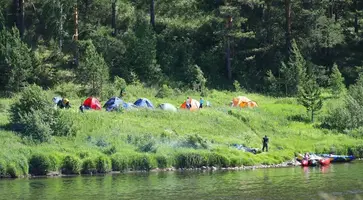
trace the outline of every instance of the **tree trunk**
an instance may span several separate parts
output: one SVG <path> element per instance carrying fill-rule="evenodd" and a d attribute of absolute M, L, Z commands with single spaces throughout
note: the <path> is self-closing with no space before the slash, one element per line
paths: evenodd
<path fill-rule="evenodd" d="M 314 122 L 314 110 L 312 108 L 311 113 L 311 121 Z"/>
<path fill-rule="evenodd" d="M 19 0 L 19 6 L 20 10 L 19 23 L 20 21 L 19 28 L 20 36 L 23 40 L 25 29 L 25 20 L 24 5 L 24 0 Z"/>
<path fill-rule="evenodd" d="M 58 6 L 60 9 L 60 20 L 59 35 L 59 48 L 60 52 L 62 51 L 63 41 L 63 22 L 64 24 L 63 19 L 63 5 L 59 0 L 58 2 Z"/>
<path fill-rule="evenodd" d="M 116 27 L 116 1 L 118 0 L 113 0 L 112 3 L 112 23 L 111 21 L 112 25 L 112 29 L 113 29 L 112 35 L 115 36 L 116 34 L 116 30 L 117 32 Z"/>
<path fill-rule="evenodd" d="M 286 31 L 285 35 L 286 43 L 286 47 L 287 55 L 289 55 L 291 47 L 291 22 L 292 24 L 291 15 L 291 0 L 285 0 L 285 8 L 286 26 Z"/>
<path fill-rule="evenodd" d="M 150 22 L 153 28 L 155 28 L 155 0 L 151 0 L 150 9 Z"/>
<path fill-rule="evenodd" d="M 334 5 L 333 0 L 330 0 L 329 3 L 329 18 L 333 18 L 333 3 Z"/>
<path fill-rule="evenodd" d="M 85 0 L 85 5 L 84 20 L 86 22 L 88 22 L 88 12 L 89 4 L 89 0 Z"/>
<path fill-rule="evenodd" d="M 74 35 L 73 39 L 75 44 L 75 56 L 74 54 L 75 65 L 78 66 L 79 64 L 79 52 L 77 43 L 78 39 L 78 10 L 77 3 L 74 7 Z"/>
<path fill-rule="evenodd" d="M 73 38 L 76 42 L 78 39 L 78 8 L 76 4 L 74 7 L 74 36 Z"/>
<path fill-rule="evenodd" d="M 267 14 L 266 19 L 267 17 L 266 22 L 268 27 L 267 28 L 267 41 L 270 45 L 272 42 L 272 29 L 270 21 L 271 17 L 271 1 L 269 1 L 267 5 L 267 12 L 266 16 Z"/>
<path fill-rule="evenodd" d="M 354 11 L 355 9 L 354 13 L 355 11 L 354 20 L 354 30 L 357 35 L 359 30 L 358 21 L 358 9 L 357 0 L 354 0 Z"/>
<path fill-rule="evenodd" d="M 226 63 L 228 78 L 228 80 L 232 80 L 231 62 L 230 55 L 231 52 L 230 47 L 230 36 L 227 36 L 227 42 L 226 57 Z"/>

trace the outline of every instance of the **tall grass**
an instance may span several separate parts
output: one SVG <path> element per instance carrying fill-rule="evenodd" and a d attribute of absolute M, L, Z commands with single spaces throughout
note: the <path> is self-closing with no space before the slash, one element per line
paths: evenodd
<path fill-rule="evenodd" d="M 122 112 L 88 111 L 82 114 L 78 110 L 78 105 L 83 99 L 70 99 L 74 106 L 69 110 L 62 111 L 62 115 L 73 121 L 76 132 L 74 136 L 55 136 L 47 143 L 35 144 L 30 140 L 21 137 L 9 129 L 8 109 L 13 99 L 0 99 L 0 131 L 0 177 L 17 177 L 29 174 L 44 174 L 54 171 L 60 171 L 67 174 L 92 173 L 102 173 L 110 171 L 149 170 L 156 168 L 166 168 L 170 167 L 185 168 L 192 168 L 205 166 L 226 167 L 232 167 L 244 165 L 271 164 L 277 164 L 292 159 L 297 152 L 310 152 L 325 153 L 334 152 L 340 154 L 353 153 L 358 156 L 363 157 L 362 139 L 320 128 L 315 124 L 308 123 L 305 119 L 306 112 L 302 106 L 296 104 L 296 100 L 289 98 L 273 98 L 260 95 L 211 90 L 204 99 L 212 103 L 212 107 L 193 112 L 180 110 L 176 113 L 142 109 Z M 140 97 L 145 97 L 151 100 L 155 106 L 167 102 L 179 107 L 188 95 L 199 100 L 199 94 L 194 92 L 182 93 L 174 92 L 174 96 L 163 95 L 164 98 L 155 98 L 158 88 L 145 88 L 140 85 L 128 86 L 125 101 L 133 102 Z M 228 103 L 236 96 L 245 95 L 258 103 L 259 107 L 255 109 L 228 108 Z M 260 148 L 263 135 L 268 135 L 270 139 L 269 153 L 252 154 L 238 150 L 231 144 L 242 144 L 249 147 Z M 33 166 L 40 166 L 43 171 L 37 172 L 33 171 Z M 326 107 L 319 113 L 319 117 L 326 114 Z M 51 97 L 53 91 L 47 91 Z M 330 99 L 331 103 L 336 100 Z"/>

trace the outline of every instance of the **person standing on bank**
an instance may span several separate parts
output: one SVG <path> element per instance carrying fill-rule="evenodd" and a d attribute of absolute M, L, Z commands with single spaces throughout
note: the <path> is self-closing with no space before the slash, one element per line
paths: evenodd
<path fill-rule="evenodd" d="M 263 144 L 262 152 L 264 152 L 264 151 L 266 147 L 266 152 L 268 152 L 268 146 L 269 138 L 267 136 L 266 134 L 262 141 L 263 143 Z"/>
<path fill-rule="evenodd" d="M 204 101 L 203 98 L 200 98 L 200 104 L 199 108 L 203 108 Z"/>

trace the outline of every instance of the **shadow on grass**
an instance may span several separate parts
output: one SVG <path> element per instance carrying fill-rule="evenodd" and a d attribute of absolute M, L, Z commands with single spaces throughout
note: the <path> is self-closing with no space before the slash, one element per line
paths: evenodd
<path fill-rule="evenodd" d="M 305 124 L 311 123 L 311 119 L 305 115 L 302 115 L 298 114 L 296 115 L 289 116 L 286 118 L 290 121 L 300 122 L 307 123 Z"/>
<path fill-rule="evenodd" d="M 0 124 L 0 130 L 9 131 L 17 131 L 17 127 L 9 123 L 7 124 Z"/>

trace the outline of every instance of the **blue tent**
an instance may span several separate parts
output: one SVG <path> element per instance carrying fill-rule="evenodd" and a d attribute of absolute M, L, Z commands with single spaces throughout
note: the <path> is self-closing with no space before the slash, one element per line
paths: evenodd
<path fill-rule="evenodd" d="M 106 108 L 106 111 L 111 111 L 120 107 L 121 106 L 125 107 L 122 105 L 125 104 L 123 100 L 117 97 L 113 97 L 111 98 L 105 103 L 103 107 Z"/>
<path fill-rule="evenodd" d="M 152 103 L 148 99 L 144 98 L 142 98 L 138 99 L 137 101 L 135 101 L 134 105 L 136 105 L 138 107 L 150 108 L 153 109 L 154 107 Z"/>

